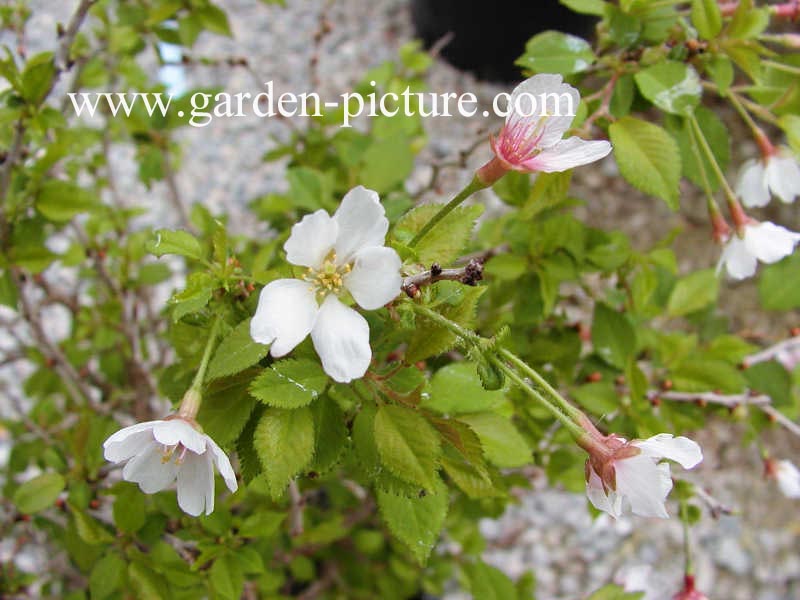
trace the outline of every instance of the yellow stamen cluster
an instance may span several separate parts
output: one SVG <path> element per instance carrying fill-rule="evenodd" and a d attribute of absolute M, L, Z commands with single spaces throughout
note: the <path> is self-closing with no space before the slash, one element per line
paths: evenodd
<path fill-rule="evenodd" d="M 351 271 L 351 265 L 347 264 L 342 266 L 336 266 L 337 257 L 335 252 L 331 251 L 319 269 L 308 268 L 302 278 L 311 284 L 310 290 L 324 296 L 331 292 L 338 294 L 343 284 L 343 279 L 345 275 Z"/>
<path fill-rule="evenodd" d="M 164 446 L 161 462 L 165 464 L 171 461 L 173 456 L 177 450 L 180 446 L 181 450 L 175 458 L 175 465 L 181 465 L 184 459 L 187 449 L 180 444 L 169 446 Z"/>

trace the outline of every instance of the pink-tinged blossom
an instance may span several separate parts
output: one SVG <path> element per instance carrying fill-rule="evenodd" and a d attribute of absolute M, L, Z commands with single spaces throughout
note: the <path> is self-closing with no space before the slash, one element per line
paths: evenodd
<path fill-rule="evenodd" d="M 603 436 L 589 423 L 586 436 L 578 442 L 589 454 L 586 464 L 587 497 L 597 509 L 606 512 L 616 519 L 629 507 L 632 513 L 646 517 L 669 518 L 664 502 L 672 488 L 672 482 L 668 460 L 677 462 L 687 469 L 691 469 L 702 461 L 702 453 L 698 444 L 686 437 L 674 437 L 670 434 L 659 434 L 645 440 L 628 441 L 615 435 Z"/>
<path fill-rule="evenodd" d="M 477 178 L 488 186 L 510 170 L 526 172 L 559 172 L 596 161 L 608 155 L 612 148 L 608 141 L 588 141 L 574 136 L 562 139 L 571 124 L 580 101 L 578 90 L 563 82 L 561 75 L 547 74 L 537 74 L 518 85 L 511 94 L 505 124 L 496 138 L 490 142 L 496 157 L 478 171 Z"/>
<path fill-rule="evenodd" d="M 744 224 L 737 223 L 737 232 L 731 235 L 725 244 L 717 268 L 717 273 L 725 268 L 731 278 L 739 280 L 754 276 L 759 261 L 768 264 L 777 262 L 793 253 L 795 247 L 800 241 L 800 234 L 769 222 L 758 222 L 748 218 Z"/>
<path fill-rule="evenodd" d="M 785 203 L 792 203 L 800 193 L 800 165 L 787 147 L 775 148 L 768 146 L 768 151 L 763 157 L 746 161 L 742 166 L 736 190 L 737 194 L 742 197 L 742 203 L 747 207 L 762 207 L 768 204 L 772 194 Z"/>
<path fill-rule="evenodd" d="M 124 463 L 122 475 L 125 480 L 137 483 L 143 492 L 150 494 L 164 490 L 177 480 L 177 500 L 181 509 L 191 515 L 209 514 L 213 511 L 215 498 L 214 467 L 218 469 L 230 491 L 235 492 L 238 488 L 235 474 L 228 458 L 218 445 L 207 435 L 203 434 L 193 422 L 178 416 L 165 419 L 141 423 L 124 428 L 110 436 L 103 444 L 105 459 L 114 463 Z"/>
<path fill-rule="evenodd" d="M 348 382 L 363 376 L 371 361 L 368 324 L 362 315 L 342 302 L 338 297 L 348 293 L 362 309 L 375 310 L 390 302 L 399 294 L 401 283 L 399 255 L 392 249 L 383 246 L 389 224 L 377 193 L 359 186 L 349 190 L 333 217 L 322 209 L 308 215 L 292 227 L 291 235 L 284 246 L 289 263 L 307 268 L 302 278 L 275 280 L 266 285 L 261 292 L 257 309 L 251 321 L 250 333 L 253 340 L 263 344 L 271 344 L 270 353 L 275 358 L 286 355 L 310 334 L 315 349 L 320 357 L 325 372 L 338 382 Z"/>

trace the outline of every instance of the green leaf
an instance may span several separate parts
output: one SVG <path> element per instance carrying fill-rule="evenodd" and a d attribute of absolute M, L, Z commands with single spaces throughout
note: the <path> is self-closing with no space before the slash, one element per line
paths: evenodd
<path fill-rule="evenodd" d="M 238 600 L 241 596 L 244 583 L 244 576 L 240 567 L 234 555 L 226 553 L 215 560 L 209 572 L 209 582 L 217 597 L 229 600 Z"/>
<path fill-rule="evenodd" d="M 667 307 L 667 312 L 671 317 L 682 316 L 697 311 L 717 301 L 719 289 L 719 280 L 714 269 L 707 269 L 693 272 L 679 280 L 670 295 Z"/>
<path fill-rule="evenodd" d="M 627 592 L 620 586 L 613 584 L 609 584 L 598 590 L 586 599 L 589 600 L 639 600 L 644 596 L 644 592 Z"/>
<path fill-rule="evenodd" d="M 506 403 L 505 396 L 502 391 L 488 391 L 483 388 L 474 363 L 466 362 L 457 362 L 448 365 L 438 370 L 431 379 L 429 393 L 423 396 L 422 406 L 432 409 L 444 414 L 459 414 L 477 412 L 492 411 Z"/>
<path fill-rule="evenodd" d="M 669 373 L 677 390 L 691 392 L 706 392 L 710 390 L 718 390 L 723 393 L 739 393 L 745 388 L 746 382 L 744 376 L 736 367 L 725 361 L 705 358 L 697 355 L 689 355 L 681 364 Z"/>
<path fill-rule="evenodd" d="M 165 600 L 171 597 L 167 595 L 169 588 L 164 577 L 163 577 L 139 561 L 135 561 L 128 564 L 128 576 L 130 581 L 131 589 L 136 590 L 137 599 L 145 600 Z"/>
<path fill-rule="evenodd" d="M 568 74 L 577 73 L 587 70 L 595 61 L 595 56 L 589 43 L 580 37 L 555 31 L 546 31 L 535 36 L 528 41 L 523 55 L 516 60 L 514 64 L 535 72 Z"/>
<path fill-rule="evenodd" d="M 183 256 L 197 260 L 203 260 L 204 254 L 200 242 L 188 232 L 181 230 L 175 230 L 161 229 L 154 232 L 154 238 L 148 241 L 146 245 L 146 250 L 150 253 L 158 257 L 168 254 L 174 254 Z"/>
<path fill-rule="evenodd" d="M 124 582 L 126 567 L 125 563 L 118 554 L 113 552 L 106 554 L 97 561 L 92 569 L 89 578 L 89 590 L 91 600 L 104 600 L 110 596 L 117 590 L 121 589 Z"/>
<path fill-rule="evenodd" d="M 459 421 L 466 423 L 477 435 L 480 440 L 484 453 L 490 462 L 501 468 L 510 468 L 523 466 L 532 462 L 532 453 L 526 441 L 508 418 L 497 414 L 485 412 L 459 416 Z"/>
<path fill-rule="evenodd" d="M 769 25 L 770 19 L 770 13 L 768 7 L 755 8 L 753 0 L 741 0 L 738 5 L 726 32 L 727 36 L 731 38 L 742 39 L 750 39 L 755 38 L 763 33 Z"/>
<path fill-rule="evenodd" d="M 437 478 L 438 459 L 441 452 L 439 436 L 430 424 L 416 411 L 397 405 L 383 405 L 378 408 L 374 423 L 374 433 L 375 443 L 382 463 L 396 476 L 410 483 L 418 485 L 429 491 L 434 489 Z"/>
<path fill-rule="evenodd" d="M 518 596 L 517 591 L 511 579 L 496 567 L 488 565 L 480 559 L 472 564 L 465 564 L 464 569 L 468 577 L 470 590 L 473 598 L 484 600 L 517 600 Z"/>
<path fill-rule="evenodd" d="M 217 379 L 205 387 L 204 398 L 197 417 L 205 432 L 220 445 L 225 446 L 236 440 L 248 421 L 256 402 L 248 393 L 248 389 L 257 370 L 249 369 L 233 376 Z"/>
<path fill-rule="evenodd" d="M 611 365 L 624 370 L 629 360 L 633 358 L 636 347 L 636 333 L 626 316 L 601 303 L 596 303 L 592 326 L 592 342 L 595 352 Z"/>
<path fill-rule="evenodd" d="M 42 101 L 47 93 L 51 89 L 53 77 L 55 73 L 55 67 L 52 52 L 44 52 L 34 56 L 28 60 L 21 75 L 22 95 L 29 102 L 35 105 L 39 105 Z"/>
<path fill-rule="evenodd" d="M 64 477 L 58 473 L 52 472 L 39 475 L 21 484 L 14 493 L 13 501 L 19 511 L 24 514 L 33 514 L 52 506 L 67 484 Z"/>
<path fill-rule="evenodd" d="M 779 120 L 780 127 L 782 128 L 792 149 L 796 154 L 800 154 L 800 115 L 787 114 L 782 116 Z"/>
<path fill-rule="evenodd" d="M 337 404 L 328 396 L 311 406 L 314 417 L 316 438 L 314 459 L 310 468 L 317 473 L 325 473 L 336 465 L 345 449 L 347 442 L 347 431 L 345 423 L 346 419 L 344 414 Z"/>
<path fill-rule="evenodd" d="M 127 533 L 133 533 L 139 530 L 146 522 L 145 496 L 135 484 L 125 483 L 117 493 L 113 503 L 112 512 L 115 525 L 121 531 Z"/>
<path fill-rule="evenodd" d="M 250 394 L 260 401 L 272 406 L 280 408 L 296 408 L 308 405 L 322 393 L 328 383 L 328 379 L 318 362 L 308 359 L 286 359 L 273 363 L 270 368 L 264 370 L 253 382 L 250 388 Z"/>
<path fill-rule="evenodd" d="M 789 311 L 800 307 L 800 254 L 796 253 L 775 264 L 764 267 L 758 286 L 759 295 L 763 309 L 775 311 Z"/>
<path fill-rule="evenodd" d="M 214 282 L 210 275 L 201 271 L 197 271 L 189 276 L 184 290 L 176 294 L 170 299 L 168 304 L 172 307 L 172 318 L 174 322 L 179 321 L 185 315 L 201 311 L 208 303 L 211 298 L 214 287 Z"/>
<path fill-rule="evenodd" d="M 290 167 L 286 173 L 286 178 L 289 185 L 289 195 L 295 207 L 311 211 L 321 208 L 330 208 L 333 204 L 333 181 L 331 175 L 309 167 Z"/>
<path fill-rule="evenodd" d="M 753 364 L 743 372 L 751 390 L 768 395 L 771 399 L 774 406 L 778 408 L 793 407 L 795 403 L 792 393 L 792 381 L 790 373 L 778 362 L 773 360 Z"/>
<path fill-rule="evenodd" d="M 313 416 L 309 408 L 305 407 L 294 410 L 288 410 L 273 408 L 264 411 L 255 430 L 254 445 L 261 461 L 262 466 L 272 497 L 276 500 L 281 497 L 290 480 L 309 464 L 313 458 L 315 441 Z"/>
<path fill-rule="evenodd" d="M 200 6 L 194 9 L 195 14 L 199 17 L 200 21 L 205 29 L 223 36 L 232 37 L 232 34 L 226 12 L 208 1 L 204 6 Z"/>
<path fill-rule="evenodd" d="M 460 254 L 470 237 L 476 221 L 483 211 L 483 207 L 479 205 L 459 206 L 449 214 L 431 231 L 422 239 L 414 249 L 418 262 L 428 267 L 434 263 L 438 263 L 442 266 L 446 266 L 452 263 Z M 441 209 L 441 205 L 430 204 L 415 208 L 406 213 L 398 222 L 394 231 L 395 237 L 403 243 L 407 242 Z"/>
<path fill-rule="evenodd" d="M 71 182 L 54 179 L 49 179 L 42 184 L 36 198 L 35 205 L 38 212 L 51 221 L 58 222 L 65 222 L 70 220 L 79 213 L 90 211 L 99 205 L 97 197 L 91 192 Z"/>
<path fill-rule="evenodd" d="M 612 144 L 614 148 L 614 154 L 622 174 L 634 187 L 644 192 L 661 198 L 674 210 L 678 209 L 679 185 L 681 170 L 681 159 L 678 146 L 673 138 L 661 127 L 632 117 L 624 117 L 611 125 L 609 131 Z"/>
<path fill-rule="evenodd" d="M 669 113 L 685 116 L 692 114 L 695 108 L 699 104 L 702 93 L 702 88 L 699 77 L 693 67 L 676 61 L 662 61 L 637 73 L 634 78 L 641 93 L 656 106 Z"/>
<path fill-rule="evenodd" d="M 215 351 L 207 371 L 206 382 L 238 373 L 257 363 L 269 353 L 269 346 L 257 343 L 250 337 L 250 319 L 241 322 L 224 338 Z"/>
<path fill-rule="evenodd" d="M 694 26 L 702 38 L 709 40 L 714 38 L 718 35 L 722 28 L 722 16 L 718 5 L 717 0 L 692 0 L 691 13 L 691 19 Z"/>
<path fill-rule="evenodd" d="M 98 520 L 71 504 L 69 504 L 78 534 L 83 541 L 91 545 L 107 544 L 115 540 L 109 532 Z"/>
<path fill-rule="evenodd" d="M 363 154 L 360 178 L 360 183 L 369 189 L 373 189 L 381 194 L 391 191 L 405 180 L 414 168 L 414 155 L 407 140 L 402 139 L 387 139 L 375 141 Z"/>
<path fill-rule="evenodd" d="M 603 16 L 607 3 L 602 0 L 558 0 L 561 4 L 567 7 L 574 12 L 581 14 L 585 14 L 599 16 Z"/>
<path fill-rule="evenodd" d="M 420 498 L 411 498 L 401 497 L 379 490 L 377 494 L 378 507 L 382 517 L 392 535 L 406 545 L 420 565 L 425 565 L 442 529 L 448 510 L 448 491 L 438 478 L 434 491 Z"/>

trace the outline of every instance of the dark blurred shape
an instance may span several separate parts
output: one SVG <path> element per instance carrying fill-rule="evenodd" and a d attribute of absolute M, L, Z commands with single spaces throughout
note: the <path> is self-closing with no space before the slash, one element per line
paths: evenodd
<path fill-rule="evenodd" d="M 417 36 L 422 39 L 427 48 L 443 44 L 440 55 L 457 68 L 474 73 L 480 79 L 502 82 L 513 82 L 521 79 L 519 67 L 514 66 L 514 61 L 523 53 L 526 41 L 539 32 L 551 29 L 586 37 L 591 34 L 596 19 L 574 13 L 556 0 L 411 0 L 412 16 Z"/>

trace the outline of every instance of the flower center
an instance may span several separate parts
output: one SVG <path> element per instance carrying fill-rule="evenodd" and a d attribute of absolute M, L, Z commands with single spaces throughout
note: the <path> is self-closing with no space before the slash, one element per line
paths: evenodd
<path fill-rule="evenodd" d="M 341 266 L 337 266 L 337 257 L 335 251 L 331 251 L 318 269 L 309 268 L 302 278 L 311 284 L 311 290 L 324 297 L 329 293 L 339 294 L 343 283 L 343 278 L 353 269 L 349 263 Z"/>
<path fill-rule="evenodd" d="M 175 464 L 179 466 L 183 463 L 187 450 L 187 448 L 180 443 L 172 446 L 164 446 L 161 462 L 165 464 L 171 461 L 174 455 Z"/>

